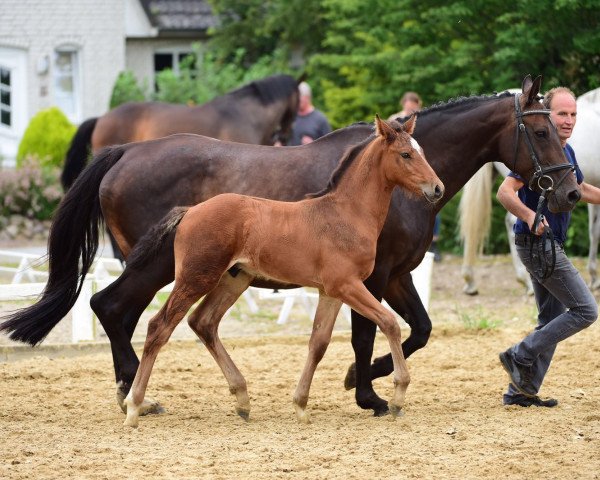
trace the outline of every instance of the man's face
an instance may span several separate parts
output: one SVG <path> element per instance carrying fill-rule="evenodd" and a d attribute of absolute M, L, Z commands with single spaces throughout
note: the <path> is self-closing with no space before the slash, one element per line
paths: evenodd
<path fill-rule="evenodd" d="M 420 110 L 419 104 L 418 103 L 411 100 L 406 100 L 403 105 L 403 108 L 408 114 L 416 112 Z"/>
<path fill-rule="evenodd" d="M 551 112 L 550 116 L 557 129 L 559 137 L 563 145 L 567 142 L 571 135 L 576 122 L 577 108 L 575 99 L 569 94 L 565 92 L 559 92 L 554 95 L 551 104 Z"/>
<path fill-rule="evenodd" d="M 299 102 L 299 109 L 300 111 L 304 111 L 310 107 L 311 105 L 311 96 L 307 95 L 300 95 Z"/>

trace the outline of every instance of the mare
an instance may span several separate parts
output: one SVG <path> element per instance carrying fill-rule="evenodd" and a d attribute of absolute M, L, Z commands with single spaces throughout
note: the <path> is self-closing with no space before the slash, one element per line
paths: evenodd
<path fill-rule="evenodd" d="M 473 268 L 477 255 L 481 250 L 490 229 L 492 179 L 495 172 L 505 177 L 510 170 L 495 161 L 493 170 L 492 164 L 485 165 L 464 187 L 459 210 L 459 222 L 461 235 L 464 245 L 464 252 L 462 268 L 462 275 L 465 282 L 462 292 L 474 296 L 478 291 Z M 577 97 L 577 122 L 569 143 L 574 149 L 578 163 L 585 177 L 587 183 L 600 187 L 600 138 L 597 133 L 600 129 L 600 87 Z M 595 289 L 600 288 L 600 281 L 597 274 L 597 255 L 600 236 L 600 206 L 588 204 L 589 230 L 590 243 L 588 261 L 588 271 L 590 275 L 590 286 Z M 515 251 L 513 226 L 517 218 L 508 212 L 505 219 L 513 263 L 518 281 L 526 286 L 528 294 L 533 294 L 530 277 Z"/>
<path fill-rule="evenodd" d="M 49 281 L 38 303 L 8 316 L 0 326 L 13 339 L 34 345 L 40 342 L 69 311 L 75 302 L 98 247 L 99 223 L 103 216 L 126 257 L 138 241 L 174 207 L 194 205 L 221 193 L 237 193 L 292 202 L 323 188 L 346 148 L 363 141 L 373 133 L 372 125 L 358 124 L 335 131 L 307 145 L 295 147 L 271 147 L 224 142 L 202 136 L 181 134 L 156 140 L 113 147 L 102 151 L 66 194 L 54 216 L 49 238 Z M 517 119 L 522 119 L 531 137 L 532 146 L 543 161 L 543 168 L 563 164 L 565 160 L 558 136 L 545 114 L 518 115 L 518 111 L 538 112 L 542 105 L 536 100 L 542 79 L 526 76 L 520 95 L 476 96 L 453 100 L 422 110 L 413 135 L 426 151 L 428 160 L 445 186 L 445 197 L 433 207 L 430 203 L 395 190 L 386 221 L 379 237 L 374 271 L 365 281 L 365 286 L 379 301 L 383 298 L 411 327 L 410 336 L 401 344 L 405 358 L 426 345 L 430 335 L 432 323 L 414 287 L 410 273 L 422 260 L 431 241 L 435 215 L 485 162 L 500 160 L 527 179 L 533 178 L 537 169 L 523 139 L 515 136 Z M 172 248 L 164 248 L 143 271 L 126 274 L 92 297 L 91 304 L 111 342 L 117 385 L 117 399 L 122 408 L 139 363 L 130 341 L 140 316 L 160 288 L 173 280 L 175 269 Z M 374 393 L 372 379 L 392 372 L 391 356 L 387 356 L 370 366 L 376 330 L 372 322 L 354 311 L 352 315 L 352 343 L 356 357 L 356 366 L 345 385 L 356 388 L 356 404 L 379 415 L 388 412 L 387 402 Z M 569 178 L 548 198 L 552 211 L 566 211 L 574 207 L 580 195 L 575 180 Z M 256 280 L 254 286 L 275 286 L 270 282 Z M 549 173 L 557 181 L 562 171 Z"/>
<path fill-rule="evenodd" d="M 375 323 L 387 337 L 393 357 L 395 391 L 388 405 L 392 414 L 397 417 L 403 407 L 409 376 L 401 345 L 400 328 L 394 316 L 368 291 L 363 282 L 371 273 L 375 264 L 377 239 L 385 221 L 395 185 L 434 204 L 443 196 L 443 185 L 423 156 L 417 143 L 411 137 L 415 122 L 414 115 L 402 125 L 394 122 L 396 129 L 376 116 L 376 134 L 348 150 L 331 176 L 328 187 L 310 198 L 293 203 L 229 193 L 221 194 L 190 208 L 175 208 L 159 227 L 143 238 L 131 252 L 126 270 L 143 270 L 145 263 L 154 261 L 153 249 L 161 250 L 161 242 L 174 230 L 175 285 L 163 308 L 150 320 L 141 361 L 131 389 L 125 401 L 127 413 L 125 425 L 136 427 L 153 365 L 161 348 L 166 344 L 171 334 L 193 304 L 203 297 L 202 302 L 188 318 L 188 323 L 207 348 L 221 369 L 237 402 L 236 411 L 243 419 L 248 419 L 250 407 L 246 381 L 219 339 L 218 326 L 224 314 L 257 277 L 292 285 L 313 287 L 319 290 L 319 299 L 309 346 L 308 357 L 293 397 L 294 408 L 299 422 L 308 423 L 307 405 L 310 387 L 314 373 L 328 346 L 337 314 L 343 302 Z"/>
<path fill-rule="evenodd" d="M 66 156 L 61 182 L 66 191 L 85 167 L 90 150 L 95 154 L 103 147 L 159 138 L 176 133 L 194 133 L 230 141 L 253 144 L 272 145 L 275 133 L 284 145 L 291 132 L 291 127 L 296 115 L 299 97 L 297 89 L 299 81 L 288 75 L 274 75 L 250 83 L 199 106 L 191 106 L 158 102 L 131 102 L 119 106 L 100 117 L 89 119 L 82 123 L 74 136 Z"/>

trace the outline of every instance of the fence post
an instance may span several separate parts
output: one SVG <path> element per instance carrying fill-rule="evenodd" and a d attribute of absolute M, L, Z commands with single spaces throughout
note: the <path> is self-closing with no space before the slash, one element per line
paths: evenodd
<path fill-rule="evenodd" d="M 95 329 L 93 312 L 89 305 L 93 290 L 93 280 L 86 279 L 83 284 L 80 294 L 71 311 L 72 323 L 72 342 L 76 343 L 80 341 L 91 341 L 95 340 Z"/>

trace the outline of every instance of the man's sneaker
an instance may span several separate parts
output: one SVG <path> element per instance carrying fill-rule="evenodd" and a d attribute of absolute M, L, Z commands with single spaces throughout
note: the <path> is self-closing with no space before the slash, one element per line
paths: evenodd
<path fill-rule="evenodd" d="M 536 396 L 537 392 L 530 382 L 532 382 L 533 374 L 532 367 L 520 363 L 515 360 L 511 349 L 508 350 L 499 354 L 499 358 L 502 365 L 508 374 L 514 386 L 519 392 L 528 397 L 532 397 Z"/>
<path fill-rule="evenodd" d="M 521 394 L 517 394 L 513 396 L 511 396 L 504 394 L 503 397 L 503 405 L 507 406 L 514 405 L 525 407 L 535 406 L 540 407 L 546 407 L 550 408 L 554 407 L 558 405 L 558 400 L 550 398 L 544 400 L 537 396 L 529 397 Z"/>

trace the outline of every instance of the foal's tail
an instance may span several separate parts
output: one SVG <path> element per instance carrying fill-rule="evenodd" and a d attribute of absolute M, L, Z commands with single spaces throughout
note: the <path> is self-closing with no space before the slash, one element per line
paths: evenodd
<path fill-rule="evenodd" d="M 49 277 L 46 286 L 39 299 L 35 304 L 7 316 L 0 325 L 0 332 L 10 333 L 10 339 L 34 345 L 40 343 L 55 326 L 64 318 L 74 305 L 83 285 L 84 278 L 92 265 L 99 243 L 99 228 L 103 222 L 98 193 L 100 183 L 105 175 L 123 155 L 124 151 L 123 147 L 113 147 L 102 150 L 89 167 L 85 169 L 64 197 L 54 215 L 48 242 Z"/>
<path fill-rule="evenodd" d="M 153 261 L 164 252 L 164 248 L 173 248 L 174 239 L 176 230 L 184 215 L 189 210 L 190 206 L 183 207 L 175 207 L 157 224 L 152 227 L 135 245 L 133 249 L 130 253 L 127 260 L 127 269 L 142 270 L 144 266 Z"/>
<path fill-rule="evenodd" d="M 482 250 L 489 233 L 491 221 L 491 199 L 493 163 L 486 163 L 467 183 L 464 187 L 459 206 L 459 214 L 460 236 L 462 242 L 464 246 L 463 265 L 474 265 L 477 256 Z"/>
<path fill-rule="evenodd" d="M 98 120 L 97 116 L 96 118 L 91 118 L 83 122 L 76 131 L 66 155 L 64 166 L 61 176 L 61 181 L 64 191 L 68 190 L 85 167 L 90 154 L 91 140 L 92 134 Z"/>

